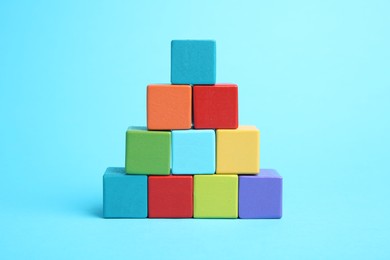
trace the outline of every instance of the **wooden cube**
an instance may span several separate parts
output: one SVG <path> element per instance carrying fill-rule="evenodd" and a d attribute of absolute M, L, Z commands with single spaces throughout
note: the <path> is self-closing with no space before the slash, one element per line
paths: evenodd
<path fill-rule="evenodd" d="M 103 177 L 103 216 L 106 218 L 146 218 L 147 216 L 147 175 L 126 175 L 124 168 L 118 167 L 109 167 L 106 171 Z"/>
<path fill-rule="evenodd" d="M 149 176 L 148 181 L 148 198 L 149 218 L 192 218 L 193 212 L 193 176 Z"/>
<path fill-rule="evenodd" d="M 215 84 L 216 80 L 216 43 L 212 40 L 173 40 L 171 43 L 171 84 Z"/>
<path fill-rule="evenodd" d="M 260 132 L 256 127 L 250 126 L 241 126 L 235 130 L 220 129 L 216 131 L 217 141 L 217 157 L 216 174 L 257 174 L 260 167 Z"/>
<path fill-rule="evenodd" d="M 238 175 L 194 175 L 194 218 L 237 218 L 238 214 Z"/>
<path fill-rule="evenodd" d="M 171 166 L 171 131 L 147 131 L 147 129 L 142 127 L 129 127 L 126 133 L 126 156 L 125 163 L 126 173 L 131 174 L 163 175 L 169 175 Z"/>
<path fill-rule="evenodd" d="M 190 129 L 192 125 L 192 90 L 190 85 L 149 85 L 147 88 L 147 128 L 150 130 L 162 130 L 185 129 Z"/>
<path fill-rule="evenodd" d="M 234 84 L 217 84 L 210 86 L 202 86 L 196 85 L 193 87 L 194 119 L 194 128 L 199 129 L 236 129 L 238 126 L 238 87 Z"/>
<path fill-rule="evenodd" d="M 215 130 L 176 130 L 172 132 L 172 174 L 215 174 Z"/>
<path fill-rule="evenodd" d="M 282 185 L 283 180 L 277 171 L 269 169 L 261 169 L 258 175 L 250 176 L 239 176 L 239 218 L 282 218 Z"/>

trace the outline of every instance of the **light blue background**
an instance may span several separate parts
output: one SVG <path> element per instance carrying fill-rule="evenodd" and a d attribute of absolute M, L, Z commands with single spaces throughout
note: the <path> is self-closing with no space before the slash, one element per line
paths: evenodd
<path fill-rule="evenodd" d="M 0 1 L 0 156 L 1 168 L 0 193 L 0 259 L 88 259 L 139 258 L 192 259 L 263 259 L 267 258 L 292 259 L 388 259 L 390 255 L 389 159 L 390 135 L 390 1 L 229 1 L 177 1 Z M 217 82 L 236 82 L 239 86 L 240 123 L 257 125 L 261 131 L 261 168 L 276 168 L 284 177 L 284 218 L 278 220 L 102 220 L 102 176 L 107 166 L 124 166 L 125 131 L 128 125 L 145 125 L 146 84 L 170 82 L 170 40 L 187 39 L 215 39 L 217 43 Z"/>

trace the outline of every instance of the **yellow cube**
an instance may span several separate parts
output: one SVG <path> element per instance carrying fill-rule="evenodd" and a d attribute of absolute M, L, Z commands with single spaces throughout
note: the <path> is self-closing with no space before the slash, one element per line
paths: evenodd
<path fill-rule="evenodd" d="M 241 126 L 237 129 L 219 129 L 216 131 L 217 141 L 217 159 L 216 174 L 255 174 L 259 172 L 260 166 L 260 132 L 255 126 Z"/>

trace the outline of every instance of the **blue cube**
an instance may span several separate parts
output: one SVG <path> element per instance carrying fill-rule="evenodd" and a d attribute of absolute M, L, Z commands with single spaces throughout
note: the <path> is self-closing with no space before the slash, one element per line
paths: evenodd
<path fill-rule="evenodd" d="M 174 130 L 172 133 L 172 174 L 215 174 L 215 130 Z"/>
<path fill-rule="evenodd" d="M 126 175 L 124 168 L 116 167 L 109 167 L 106 171 L 103 177 L 103 216 L 106 218 L 146 218 L 148 205 L 147 202 L 147 175 Z"/>
<path fill-rule="evenodd" d="M 171 43 L 171 84 L 215 84 L 216 80 L 216 43 L 212 40 L 173 40 Z"/>
<path fill-rule="evenodd" d="M 239 218 L 259 218 L 263 219 L 274 218 L 278 219 L 282 217 L 282 199 L 283 179 L 276 170 L 268 169 L 261 169 L 258 175 L 243 175 L 239 176 Z"/>

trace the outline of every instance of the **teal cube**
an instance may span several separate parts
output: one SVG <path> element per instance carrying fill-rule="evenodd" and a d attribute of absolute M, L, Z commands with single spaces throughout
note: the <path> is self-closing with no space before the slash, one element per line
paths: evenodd
<path fill-rule="evenodd" d="M 125 170 L 129 174 L 164 175 L 169 175 L 171 166 L 171 131 L 149 131 L 144 127 L 129 127 L 126 133 L 126 147 Z"/>
<path fill-rule="evenodd" d="M 212 40 L 173 40 L 171 43 L 171 84 L 215 84 L 216 80 L 216 43 Z"/>
<path fill-rule="evenodd" d="M 103 218 L 146 218 L 148 213 L 147 211 L 148 207 L 148 195 L 147 189 L 148 183 L 146 175 L 126 175 L 124 167 L 109 167 L 104 174 L 103 179 Z"/>

